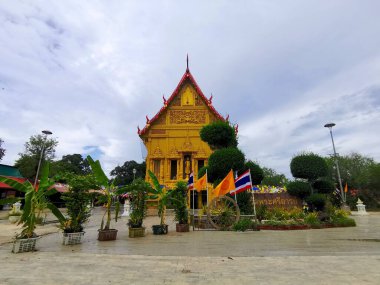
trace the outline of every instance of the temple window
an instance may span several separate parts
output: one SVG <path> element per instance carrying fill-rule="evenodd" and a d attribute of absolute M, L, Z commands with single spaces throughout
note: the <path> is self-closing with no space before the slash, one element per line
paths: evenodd
<path fill-rule="evenodd" d="M 199 163 L 197 163 L 198 167 L 198 172 L 199 174 L 199 170 L 203 167 L 205 166 L 205 160 L 199 159 L 201 160 L 196 161 Z"/>
<path fill-rule="evenodd" d="M 153 171 L 157 178 L 158 177 L 160 176 L 160 160 L 153 160 Z"/>
<path fill-rule="evenodd" d="M 177 178 L 177 160 L 171 160 L 170 173 L 170 179 L 172 180 L 176 180 Z"/>

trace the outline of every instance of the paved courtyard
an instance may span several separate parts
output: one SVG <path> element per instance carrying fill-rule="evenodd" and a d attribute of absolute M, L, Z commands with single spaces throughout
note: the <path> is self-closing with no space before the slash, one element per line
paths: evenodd
<path fill-rule="evenodd" d="M 4 220 L 0 220 L 0 251 L 1 255 L 0 268 L 0 284 L 185 284 L 380 284 L 380 213 L 372 213 L 368 216 L 354 216 L 358 226 L 354 228 L 341 228 L 289 231 L 268 231 L 237 233 L 233 232 L 201 231 L 192 231 L 188 233 L 176 233 L 173 218 L 168 216 L 169 234 L 165 236 L 153 236 L 150 226 L 158 222 L 158 217 L 148 217 L 144 222 L 147 228 L 146 238 L 128 239 L 126 218 L 122 218 L 115 226 L 119 231 L 117 241 L 98 242 L 96 238 L 102 209 L 96 208 L 86 229 L 86 233 L 82 245 L 63 246 L 60 232 L 54 224 L 49 224 L 39 227 L 37 233 L 44 235 L 38 242 L 38 251 L 33 253 L 11 254 L 11 239 L 17 228 Z"/>

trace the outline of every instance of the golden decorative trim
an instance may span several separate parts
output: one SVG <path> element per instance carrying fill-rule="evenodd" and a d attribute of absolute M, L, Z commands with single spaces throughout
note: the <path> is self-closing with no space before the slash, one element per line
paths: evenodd
<path fill-rule="evenodd" d="M 205 124 L 206 122 L 206 111 L 202 110 L 171 110 L 169 114 L 170 118 L 170 123 L 173 124 L 185 124 L 189 123 L 194 124 Z"/>
<path fill-rule="evenodd" d="M 157 146 L 154 151 L 152 155 L 152 158 L 161 158 L 163 157 L 163 153 L 161 149 Z"/>
<path fill-rule="evenodd" d="M 166 130 L 158 129 L 152 129 L 151 132 L 151 134 L 166 134 Z"/>

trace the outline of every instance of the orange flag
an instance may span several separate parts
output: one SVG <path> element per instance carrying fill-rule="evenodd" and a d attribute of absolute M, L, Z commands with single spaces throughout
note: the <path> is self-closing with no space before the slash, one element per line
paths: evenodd
<path fill-rule="evenodd" d="M 199 192 L 203 189 L 207 188 L 206 187 L 207 179 L 207 171 L 205 175 L 204 175 L 194 183 L 194 188 Z"/>
<path fill-rule="evenodd" d="M 347 193 L 348 191 L 348 187 L 347 182 L 345 185 L 344 192 Z"/>
<path fill-rule="evenodd" d="M 215 197 L 221 196 L 226 194 L 227 193 L 231 192 L 230 191 L 235 189 L 235 187 L 233 171 L 231 170 L 228 174 L 214 190 L 214 193 Z"/>

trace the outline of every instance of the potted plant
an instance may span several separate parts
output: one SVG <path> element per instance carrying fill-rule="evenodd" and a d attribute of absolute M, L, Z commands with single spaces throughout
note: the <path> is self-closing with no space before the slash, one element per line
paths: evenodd
<path fill-rule="evenodd" d="M 162 234 L 167 234 L 168 232 L 168 226 L 165 222 L 166 207 L 168 202 L 169 202 L 172 191 L 166 191 L 166 189 L 160 185 L 157 178 L 154 173 L 149 170 L 148 173 L 152 181 L 154 187 L 151 190 L 151 194 L 153 194 L 148 197 L 151 199 L 157 199 L 158 207 L 158 215 L 160 218 L 160 224 L 158 225 L 154 225 L 152 226 L 153 234 L 159 235 Z"/>
<path fill-rule="evenodd" d="M 65 219 L 61 212 L 49 201 L 47 197 L 58 192 L 53 188 L 55 182 L 51 179 L 48 178 L 49 169 L 49 165 L 46 163 L 43 167 L 41 174 L 41 178 L 38 187 L 35 189 L 33 185 L 28 181 L 21 183 L 15 180 L 6 177 L 0 176 L 0 181 L 21 192 L 25 193 L 24 202 L 24 208 L 18 224 L 22 224 L 22 230 L 20 234 L 16 236 L 15 240 L 14 240 L 12 252 L 17 253 L 19 252 L 34 251 L 38 237 L 35 232 L 38 207 L 43 204 L 55 215 L 61 224 L 65 221 Z"/>
<path fill-rule="evenodd" d="M 17 202 L 13 204 L 12 207 L 11 212 L 10 210 L 9 215 L 8 217 L 9 221 L 13 224 L 18 222 L 19 221 L 22 214 L 22 211 L 20 210 L 21 204 L 20 202 Z"/>
<path fill-rule="evenodd" d="M 143 227 L 143 220 L 146 216 L 147 212 L 147 207 L 146 202 L 148 193 L 151 189 L 150 184 L 139 178 L 134 180 L 131 184 L 126 187 L 126 191 L 128 192 L 128 198 L 126 199 L 130 199 L 131 212 L 129 216 L 129 220 L 128 224 L 129 228 L 129 238 L 139 237 L 143 237 L 145 234 L 145 227 Z"/>
<path fill-rule="evenodd" d="M 88 190 L 97 186 L 93 181 L 92 176 L 87 176 L 73 175 L 68 178 L 69 192 L 63 193 L 62 198 L 65 202 L 68 217 L 61 227 L 63 231 L 63 245 L 72 245 L 81 243 L 82 238 L 85 232 L 83 230 L 83 225 L 89 218 L 91 214 L 91 210 L 88 206 L 90 202 L 90 196 Z"/>
<path fill-rule="evenodd" d="M 189 222 L 188 224 L 189 216 L 187 204 L 187 183 L 184 181 L 178 181 L 174 190 L 172 193 L 172 197 L 171 198 L 174 208 L 175 220 L 177 221 L 176 226 L 176 232 L 189 232 Z"/>
<path fill-rule="evenodd" d="M 98 231 L 98 240 L 103 241 L 116 240 L 118 229 L 110 229 L 111 219 L 111 209 L 112 205 L 115 205 L 115 222 L 117 222 L 119 212 L 120 208 L 120 204 L 117 198 L 116 188 L 112 181 L 112 184 L 102 169 L 99 161 L 94 161 L 91 156 L 87 156 L 87 159 L 90 165 L 95 178 L 98 184 L 103 187 L 103 194 L 99 198 L 99 202 L 104 203 L 105 205 L 105 212 L 102 218 L 100 229 Z M 106 223 L 104 221 L 106 215 Z"/>

